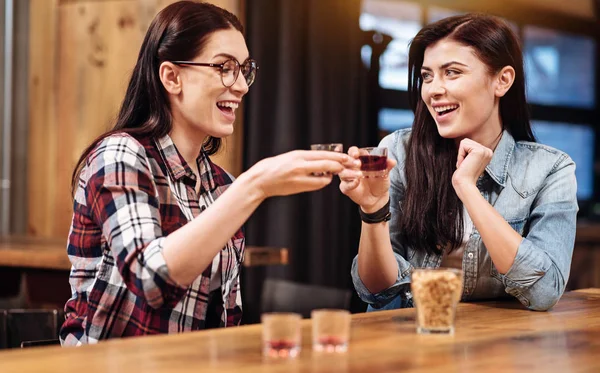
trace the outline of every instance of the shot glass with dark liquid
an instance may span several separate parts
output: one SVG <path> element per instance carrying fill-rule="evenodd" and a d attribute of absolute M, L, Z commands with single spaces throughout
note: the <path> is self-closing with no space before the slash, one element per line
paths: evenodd
<path fill-rule="evenodd" d="M 383 147 L 368 147 L 359 149 L 359 158 L 361 162 L 361 170 L 364 178 L 372 178 L 385 177 L 387 174 L 387 148 Z"/>
<path fill-rule="evenodd" d="M 334 152 L 343 152 L 343 144 L 339 143 L 324 143 L 322 144 L 312 144 L 311 146 L 311 150 L 333 151 Z M 312 173 L 313 176 L 323 176 L 330 173 Z"/>
<path fill-rule="evenodd" d="M 261 316 L 263 348 L 263 356 L 271 358 L 293 358 L 297 357 L 301 349 L 301 315 L 296 313 L 266 313 Z"/>

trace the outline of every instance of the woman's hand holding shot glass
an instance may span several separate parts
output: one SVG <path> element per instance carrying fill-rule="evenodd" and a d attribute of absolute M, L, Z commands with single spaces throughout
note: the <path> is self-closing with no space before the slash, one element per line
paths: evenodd
<path fill-rule="evenodd" d="M 331 183 L 333 175 L 337 175 L 346 168 L 353 166 L 354 158 L 342 153 L 323 150 L 314 151 L 302 150 L 296 150 L 276 156 L 264 159 L 255 164 L 247 173 L 251 180 L 255 180 L 264 198 L 275 196 L 282 196 L 318 190 Z"/>
<path fill-rule="evenodd" d="M 383 207 L 389 200 L 389 190 L 390 184 L 388 176 L 389 171 L 396 165 L 396 161 L 387 157 L 387 148 L 358 148 L 353 146 L 348 151 L 348 155 L 357 161 L 352 167 L 347 167 L 339 174 L 340 178 L 340 191 L 361 207 L 363 212 L 370 213 L 377 211 Z"/>

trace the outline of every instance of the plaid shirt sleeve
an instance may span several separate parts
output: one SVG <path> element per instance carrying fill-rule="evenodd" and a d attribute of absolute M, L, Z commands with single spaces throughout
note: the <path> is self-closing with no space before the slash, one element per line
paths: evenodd
<path fill-rule="evenodd" d="M 156 186 L 150 168 L 144 147 L 132 137 L 126 136 L 119 137 L 111 136 L 102 141 L 89 157 L 87 165 L 88 181 L 85 190 L 86 203 L 90 210 L 92 218 L 102 229 L 103 236 L 111 250 L 118 269 L 128 289 L 137 296 L 143 298 L 153 309 L 165 306 L 174 307 L 185 293 L 186 289 L 178 285 L 171 277 L 162 253 L 164 240 L 162 233 Z"/>

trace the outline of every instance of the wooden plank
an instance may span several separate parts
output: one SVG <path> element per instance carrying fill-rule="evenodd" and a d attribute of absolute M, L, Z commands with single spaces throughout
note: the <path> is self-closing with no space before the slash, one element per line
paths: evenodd
<path fill-rule="evenodd" d="M 70 146 L 58 146 L 57 151 L 57 163 L 54 170 L 56 190 L 52 197 L 56 215 L 52 229 L 52 237 L 66 237 L 71 222 L 72 208 L 72 200 L 70 192 L 70 176 L 76 162 L 84 148 L 96 137 L 112 127 L 126 89 L 132 68 L 135 63 L 142 38 L 137 17 L 137 2 L 133 0 L 77 3 L 67 3 L 59 7 L 59 37 L 57 57 L 59 80 L 57 84 L 57 118 L 60 143 Z"/>
<path fill-rule="evenodd" d="M 67 255 L 67 246 L 66 239 L 61 240 L 30 237 L 16 237 L 0 237 L 0 266 L 33 269 L 70 270 L 71 264 Z"/>
<path fill-rule="evenodd" d="M 28 185 L 28 234 L 42 236 L 52 236 L 52 227 L 54 202 L 51 197 L 55 189 L 53 169 L 56 162 L 56 137 L 55 102 L 56 66 L 57 22 L 57 0 L 30 0 L 29 98 L 29 106 Z"/>
<path fill-rule="evenodd" d="M 460 372 L 513 372 L 530 371 L 591 372 L 600 370 L 600 361 L 597 357 L 600 340 L 600 291 L 595 290 L 567 293 L 551 312 L 536 312 L 525 310 L 516 302 L 461 303 L 458 309 L 455 335 L 417 335 L 415 331 L 415 310 L 411 309 L 365 313 L 352 316 L 351 337 L 348 354 L 324 354 L 311 351 L 311 320 L 302 321 L 302 351 L 297 359 L 287 361 L 266 359 L 261 356 L 261 326 L 257 325 L 164 336 L 152 336 L 106 341 L 98 345 L 72 349 L 53 347 L 0 352 L 0 365 L 4 371 L 33 372 L 41 371 L 62 373 L 75 366 L 85 366 L 88 373 L 105 372 L 114 370 L 149 373 L 170 372 L 283 372 Z"/>

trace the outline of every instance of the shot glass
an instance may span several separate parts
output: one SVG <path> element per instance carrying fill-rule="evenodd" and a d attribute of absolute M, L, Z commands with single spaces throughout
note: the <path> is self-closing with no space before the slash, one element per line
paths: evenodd
<path fill-rule="evenodd" d="M 416 309 L 417 333 L 422 334 L 453 334 L 455 327 L 455 319 L 456 309 L 461 297 L 463 286 L 463 274 L 461 270 L 450 268 L 438 268 L 436 269 L 413 269 L 411 276 L 411 288 L 414 304 Z"/>
<path fill-rule="evenodd" d="M 347 310 L 335 309 L 321 309 L 311 311 L 312 327 L 313 351 L 322 352 L 347 352 L 350 334 L 351 316 Z"/>
<path fill-rule="evenodd" d="M 361 169 L 364 178 L 374 178 L 385 177 L 387 174 L 387 159 L 388 149 L 384 147 L 367 147 L 359 149 L 359 158 L 361 162 Z"/>
<path fill-rule="evenodd" d="M 263 355 L 267 357 L 278 358 L 294 358 L 300 353 L 301 347 L 301 315 L 296 313 L 266 313 L 261 315 L 263 348 Z"/>
<path fill-rule="evenodd" d="M 322 144 L 312 144 L 311 146 L 311 150 L 333 151 L 334 152 L 343 152 L 343 144 L 339 143 L 324 143 Z M 322 176 L 327 175 L 330 173 L 312 173 L 313 176 Z"/>

